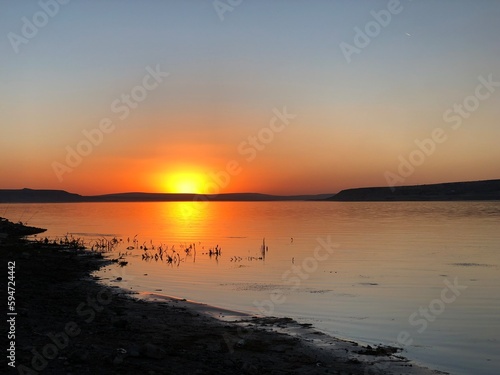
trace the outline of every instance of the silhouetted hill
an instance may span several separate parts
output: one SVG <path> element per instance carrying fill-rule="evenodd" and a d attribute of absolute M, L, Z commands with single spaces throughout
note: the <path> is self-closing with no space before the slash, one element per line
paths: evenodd
<path fill-rule="evenodd" d="M 343 190 L 334 196 L 326 199 L 332 201 L 448 201 L 471 200 L 500 200 L 500 180 L 489 180 L 485 181 L 461 182 L 435 184 L 427 185 L 405 186 L 400 186 L 392 188 L 388 187 L 376 187 L 349 189 Z"/>
<path fill-rule="evenodd" d="M 257 193 L 229 193 L 213 195 L 189 194 L 167 193 L 155 193 L 133 192 L 121 193 L 84 197 L 86 201 L 103 202 L 118 202 L 141 201 L 279 201 L 302 200 L 307 200 L 324 199 L 326 195 L 307 195 L 285 196 L 272 195 Z"/>
<path fill-rule="evenodd" d="M 90 196 L 84 196 L 67 192 L 62 190 L 44 190 L 24 189 L 10 190 L 6 189 L 0 190 L 0 203 L 49 203 L 84 202 L 133 202 L 164 201 L 444 201 L 467 200 L 500 200 L 500 180 L 446 183 L 428 185 L 402 186 L 392 188 L 388 187 L 377 187 L 346 189 L 335 195 L 329 194 L 284 196 L 255 193 L 232 193 L 213 195 L 132 192 Z"/>
<path fill-rule="evenodd" d="M 303 200 L 321 200 L 331 195 L 308 195 L 282 196 L 253 193 L 235 193 L 212 195 L 162 193 L 131 192 L 90 196 L 85 196 L 74 194 L 61 190 L 39 190 L 29 189 L 5 190 L 0 190 L 0 203 L 59 203 L 82 202 L 125 202 L 182 201 L 280 201 Z"/>
<path fill-rule="evenodd" d="M 23 189 L 4 189 L 0 190 L 0 203 L 46 203 L 79 202 L 85 199 L 80 195 L 71 193 L 61 190 L 39 190 L 25 188 Z"/>
<path fill-rule="evenodd" d="M 85 199 L 88 202 L 132 202 L 137 201 L 141 202 L 156 201 L 188 201 L 193 200 L 194 194 L 180 194 L 158 193 L 129 192 L 128 192 L 126 193 L 119 193 L 102 195 L 90 196 L 86 196 Z"/>

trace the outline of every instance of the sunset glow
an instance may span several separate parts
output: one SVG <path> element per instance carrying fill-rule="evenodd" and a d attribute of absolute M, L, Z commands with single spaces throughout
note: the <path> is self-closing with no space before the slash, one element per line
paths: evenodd
<path fill-rule="evenodd" d="M 124 0 L 118 8 L 114 2 L 77 2 L 59 6 L 56 15 L 47 16 L 47 24 L 26 38 L 27 22 L 45 12 L 36 2 L 8 2 L 0 16 L 2 69 L 0 73 L 1 92 L 0 188 L 60 189 L 82 194 L 102 194 L 127 191 L 198 193 L 209 191 L 221 193 L 255 192 L 284 195 L 330 193 L 353 187 L 421 184 L 498 178 L 500 119 L 500 56 L 498 49 L 500 3 L 460 0 L 460 4 L 428 1 L 338 1 L 296 2 L 247 1 L 232 10 L 217 10 L 207 1 L 172 2 L 144 2 Z M 236 163 L 239 169 L 223 187 L 209 177 Z"/>
<path fill-rule="evenodd" d="M 206 179 L 204 175 L 200 173 L 194 172 L 178 172 L 170 174 L 166 174 L 164 178 L 164 191 L 170 193 L 190 193 L 203 194 L 205 191 Z"/>

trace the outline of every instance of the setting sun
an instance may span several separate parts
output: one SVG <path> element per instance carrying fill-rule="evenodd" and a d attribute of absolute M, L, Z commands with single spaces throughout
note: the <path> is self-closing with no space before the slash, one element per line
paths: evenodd
<path fill-rule="evenodd" d="M 204 193 L 204 189 L 206 182 L 206 178 L 204 174 L 197 172 L 177 172 L 165 175 L 164 180 L 164 187 L 167 192 L 172 193 L 193 193 L 200 194 Z"/>

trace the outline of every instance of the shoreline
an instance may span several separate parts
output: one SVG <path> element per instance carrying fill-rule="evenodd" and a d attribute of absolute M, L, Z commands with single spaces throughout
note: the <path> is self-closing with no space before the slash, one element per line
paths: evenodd
<path fill-rule="evenodd" d="M 222 320 L 217 315 L 229 314 L 228 310 L 181 299 L 176 299 L 150 294 L 147 301 L 130 294 L 117 285 L 105 286 L 90 273 L 112 263 L 99 253 L 25 241 L 14 241 L 0 245 L 0 255 L 5 263 L 15 261 L 17 287 L 16 292 L 15 369 L 6 365 L 8 373 L 17 374 L 163 374 L 178 374 L 184 372 L 191 374 L 385 374 L 391 373 L 423 375 L 444 373 L 419 366 L 400 356 L 388 347 L 374 348 L 361 346 L 353 342 L 332 337 L 315 330 L 308 324 L 301 324 L 289 318 L 257 317 L 242 314 L 237 316 L 238 320 Z"/>
<path fill-rule="evenodd" d="M 229 322 L 247 328 L 249 324 L 260 323 L 265 330 L 289 335 L 305 341 L 316 350 L 323 350 L 331 345 L 344 345 L 343 348 L 346 352 L 371 351 L 371 355 L 388 356 L 392 354 L 399 360 L 408 363 L 405 365 L 399 364 L 403 367 L 408 366 L 431 370 L 425 363 L 409 358 L 399 350 L 392 352 L 396 348 L 388 344 L 376 344 L 347 337 L 335 336 L 328 332 L 322 330 L 310 323 L 301 323 L 295 318 L 284 316 L 274 316 L 258 315 L 240 310 L 236 310 L 175 296 L 152 292 L 138 292 L 134 291 L 129 294 L 136 298 L 153 303 L 161 302 L 185 308 L 200 314 L 204 314 L 221 322 Z M 443 370 L 432 369 L 432 374 L 452 374 Z M 370 370 L 365 374 L 376 374 L 375 370 Z M 398 368 L 398 374 L 406 374 L 402 370 Z M 395 369 L 380 367 L 386 371 Z M 419 375 L 422 372 L 414 372 Z"/>

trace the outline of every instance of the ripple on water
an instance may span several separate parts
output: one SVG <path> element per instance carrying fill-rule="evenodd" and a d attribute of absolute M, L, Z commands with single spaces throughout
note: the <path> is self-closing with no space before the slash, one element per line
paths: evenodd
<path fill-rule="evenodd" d="M 489 264 L 485 264 L 469 262 L 464 262 L 460 263 L 451 263 L 450 265 L 454 266 L 467 267 L 493 267 L 496 265 Z"/>
<path fill-rule="evenodd" d="M 248 283 L 222 283 L 224 284 L 220 284 L 220 286 L 227 286 L 232 287 L 232 289 L 237 290 L 244 291 L 242 290 L 251 291 L 266 291 L 278 289 L 284 289 L 283 285 L 273 284 Z"/>

